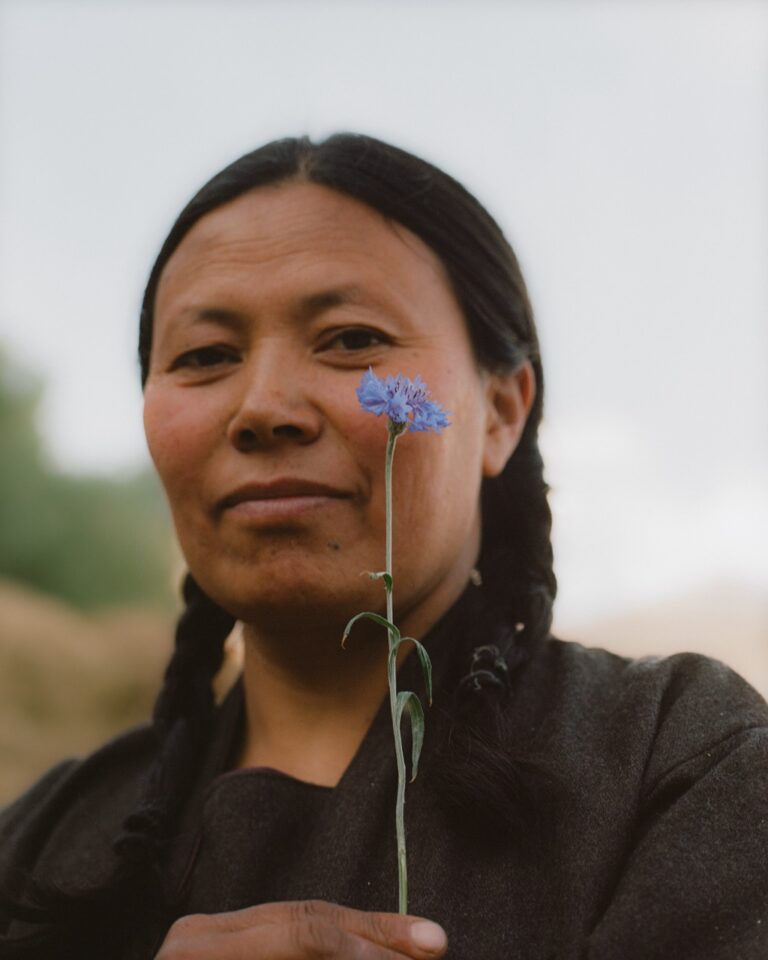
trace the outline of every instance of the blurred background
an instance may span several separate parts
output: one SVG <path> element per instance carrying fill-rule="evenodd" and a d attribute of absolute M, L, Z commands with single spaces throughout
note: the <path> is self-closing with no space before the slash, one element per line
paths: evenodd
<path fill-rule="evenodd" d="M 0 802 L 17 792 L 57 758 L 90 749 L 112 732 L 146 717 L 170 648 L 180 566 L 161 493 L 151 473 L 141 431 L 141 398 L 135 352 L 138 306 L 149 266 L 177 211 L 208 176 L 238 155 L 276 136 L 353 129 L 380 136 L 434 161 L 467 185 L 500 221 L 519 255 L 538 316 L 548 383 L 543 445 L 552 490 L 560 636 L 636 656 L 694 649 L 724 659 L 768 695 L 768 3 L 743 0 L 499 0 L 278 0 L 0 0 Z"/>

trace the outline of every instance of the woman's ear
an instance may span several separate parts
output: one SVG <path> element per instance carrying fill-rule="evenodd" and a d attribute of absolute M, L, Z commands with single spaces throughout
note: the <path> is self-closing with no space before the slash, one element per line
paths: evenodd
<path fill-rule="evenodd" d="M 525 360 L 519 367 L 509 373 L 489 374 L 486 385 L 487 414 L 483 460 L 483 477 L 493 477 L 499 475 L 518 444 L 535 397 L 536 389 L 535 374 L 529 361 Z"/>

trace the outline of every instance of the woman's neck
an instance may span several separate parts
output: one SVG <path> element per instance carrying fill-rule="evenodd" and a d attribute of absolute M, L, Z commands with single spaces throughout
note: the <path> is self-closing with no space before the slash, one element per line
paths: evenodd
<path fill-rule="evenodd" d="M 387 644 L 380 628 L 376 632 L 360 630 L 342 650 L 339 631 L 330 636 L 314 636 L 297 643 L 294 637 L 265 636 L 248 625 L 244 630 L 245 652 L 243 675 L 246 695 L 246 728 L 239 766 L 265 766 L 277 769 L 301 780 L 327 786 L 335 786 L 351 761 L 387 693 Z M 403 647 L 401 659 L 409 652 Z"/>
<path fill-rule="evenodd" d="M 343 649 L 340 644 L 343 625 L 297 631 L 295 626 L 283 633 L 251 624 L 244 626 L 244 679 L 246 710 L 246 728 L 238 766 L 268 766 L 308 782 L 334 787 L 349 765 L 387 694 L 387 641 L 383 628 L 361 620 Z M 397 615 L 402 635 L 422 638 L 459 597 L 467 583 L 470 565 L 444 580 L 425 602 Z M 403 644 L 397 657 L 400 664 L 412 650 L 412 644 Z"/>

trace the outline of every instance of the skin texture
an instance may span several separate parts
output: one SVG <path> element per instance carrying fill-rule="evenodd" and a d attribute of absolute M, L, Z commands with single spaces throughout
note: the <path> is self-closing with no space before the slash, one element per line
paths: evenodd
<path fill-rule="evenodd" d="M 355 395 L 362 373 L 420 375 L 453 421 L 443 434 L 405 434 L 399 439 L 394 470 L 395 619 L 403 634 L 421 637 L 460 596 L 479 552 L 481 479 L 500 473 L 519 440 L 536 389 L 529 364 L 502 376 L 478 369 L 462 314 L 440 261 L 420 239 L 353 199 L 317 185 L 293 182 L 255 190 L 203 217 L 184 238 L 163 271 L 156 296 L 153 349 L 145 392 L 145 428 L 150 451 L 167 493 L 181 547 L 193 575 L 210 596 L 244 623 L 246 724 L 239 765 L 269 765 L 306 781 L 333 786 L 348 766 L 386 692 L 386 641 L 378 628 L 356 630 L 346 650 L 339 648 L 344 623 L 358 611 L 384 609 L 384 588 L 363 574 L 383 567 L 385 421 L 361 410 Z M 267 905 L 236 915 L 192 919 L 196 933 L 190 942 L 188 918 L 170 932 L 160 958 L 429 956 L 398 935 L 391 941 L 388 921 L 322 904 L 322 922 L 311 912 L 296 925 L 301 905 Z M 260 488 L 233 506 L 232 494 L 256 483 Z M 293 489 L 288 483 L 321 484 L 321 489 Z"/>

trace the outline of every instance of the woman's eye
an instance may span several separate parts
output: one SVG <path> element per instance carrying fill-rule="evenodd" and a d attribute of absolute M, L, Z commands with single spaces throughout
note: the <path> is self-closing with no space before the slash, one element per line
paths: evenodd
<path fill-rule="evenodd" d="M 366 328 L 350 328 L 338 332 L 333 338 L 326 341 L 324 349 L 340 348 L 346 351 L 352 351 L 363 350 L 386 343 L 388 339 L 385 335 L 374 330 Z"/>
<path fill-rule="evenodd" d="M 188 351 L 177 358 L 173 365 L 173 369 L 181 368 L 202 369 L 210 368 L 223 363 L 234 362 L 235 357 L 232 351 L 216 346 L 205 346 Z"/>

